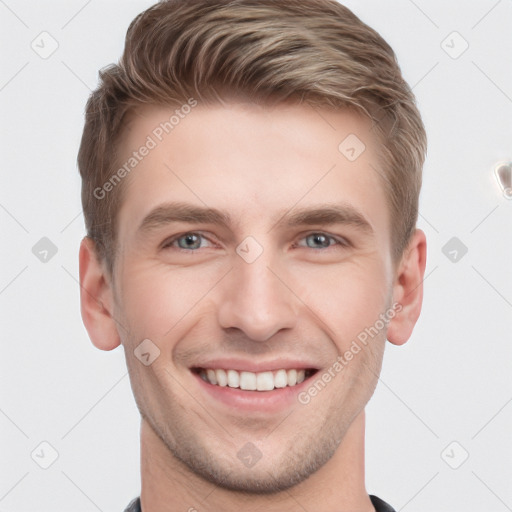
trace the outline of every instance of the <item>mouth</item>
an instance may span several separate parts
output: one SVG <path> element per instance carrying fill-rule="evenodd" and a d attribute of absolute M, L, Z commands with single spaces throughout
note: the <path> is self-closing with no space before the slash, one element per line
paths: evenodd
<path fill-rule="evenodd" d="M 223 414 L 227 414 L 238 417 L 242 414 L 253 414 L 260 419 L 265 414 L 272 422 L 277 414 L 282 414 L 283 411 L 297 406 L 297 397 L 301 391 L 310 385 L 310 380 L 321 368 L 303 360 L 276 357 L 272 360 L 262 361 L 248 360 L 244 358 L 224 358 L 204 360 L 188 368 L 198 387 L 198 399 L 201 395 L 206 407 L 219 407 Z"/>
<path fill-rule="evenodd" d="M 197 375 L 205 382 L 213 386 L 223 388 L 230 388 L 245 391 L 267 392 L 287 388 L 292 388 L 301 384 L 313 376 L 318 370 L 314 368 L 298 368 L 270 370 L 258 372 L 240 371 L 234 369 L 214 368 L 198 368 L 191 368 L 192 372 Z"/>

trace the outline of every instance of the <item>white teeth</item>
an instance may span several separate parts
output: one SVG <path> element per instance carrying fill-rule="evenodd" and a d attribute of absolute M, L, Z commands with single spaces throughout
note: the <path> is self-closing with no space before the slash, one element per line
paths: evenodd
<path fill-rule="evenodd" d="M 269 371 L 270 372 L 264 372 L 256 374 L 257 388 L 258 391 L 266 391 L 274 389 L 274 380 L 273 373 Z"/>
<path fill-rule="evenodd" d="M 229 387 L 238 388 L 240 383 L 240 376 L 238 372 L 234 370 L 228 370 L 227 373 L 227 383 Z"/>
<path fill-rule="evenodd" d="M 216 374 L 214 370 L 210 369 L 208 369 L 207 372 L 207 377 L 210 383 L 211 382 L 213 384 L 217 384 Z"/>
<path fill-rule="evenodd" d="M 215 372 L 217 383 L 218 385 L 223 387 L 227 386 L 228 381 L 226 372 L 222 369 L 216 369 Z M 209 382 L 213 384 L 213 380 Z"/>
<path fill-rule="evenodd" d="M 247 372 L 243 371 L 245 372 L 240 372 L 240 388 L 244 390 L 256 390 L 257 388 L 257 383 L 256 374 L 249 372 Z"/>
<path fill-rule="evenodd" d="M 283 388 L 287 386 L 288 382 L 287 374 L 286 370 L 282 369 L 277 371 L 274 376 L 274 386 L 277 388 Z"/>
<path fill-rule="evenodd" d="M 292 386 L 296 385 L 297 381 L 297 371 L 295 370 L 290 370 L 287 372 L 287 376 L 288 386 Z"/>
<path fill-rule="evenodd" d="M 270 391 L 276 388 L 284 388 L 287 386 L 294 386 L 303 382 L 306 377 L 306 371 L 303 369 L 298 370 L 294 369 L 289 370 L 281 369 L 273 372 L 269 371 L 256 373 L 244 371 L 240 372 L 235 370 L 213 369 L 201 370 L 200 375 L 206 382 L 223 387 L 228 386 L 232 388 L 238 388 L 248 391 Z"/>

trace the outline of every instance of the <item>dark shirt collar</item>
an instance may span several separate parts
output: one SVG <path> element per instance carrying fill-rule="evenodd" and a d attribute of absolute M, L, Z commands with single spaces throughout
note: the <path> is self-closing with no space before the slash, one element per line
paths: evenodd
<path fill-rule="evenodd" d="M 372 504 L 377 512 L 396 512 L 391 506 L 378 497 L 373 495 L 369 495 Z M 142 512 L 140 502 L 140 497 L 136 497 L 138 498 L 133 499 L 125 510 L 124 512 Z"/>

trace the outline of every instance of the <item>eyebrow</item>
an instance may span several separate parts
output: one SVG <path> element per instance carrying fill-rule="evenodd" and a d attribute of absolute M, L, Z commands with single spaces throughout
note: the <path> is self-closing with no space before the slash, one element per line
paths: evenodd
<path fill-rule="evenodd" d="M 364 215 L 351 205 L 343 204 L 322 204 L 299 208 L 294 208 L 285 212 L 273 225 L 269 231 L 277 227 L 286 227 L 291 228 L 306 225 L 332 225 L 337 224 L 353 226 L 368 234 L 373 234 L 373 228 Z M 198 206 L 187 203 L 177 202 L 160 204 L 144 217 L 137 230 L 138 233 L 147 233 L 165 226 L 173 222 L 181 222 L 195 224 L 214 224 L 228 229 L 233 226 L 233 218 L 229 213 L 213 208 Z"/>
<path fill-rule="evenodd" d="M 186 203 L 177 202 L 175 203 L 166 203 L 158 206 L 151 211 L 141 222 L 137 230 L 139 232 L 149 232 L 155 230 L 173 222 L 181 222 L 197 224 L 216 224 L 224 227 L 228 227 L 233 223 L 230 215 L 214 208 L 202 207 L 193 205 Z"/>

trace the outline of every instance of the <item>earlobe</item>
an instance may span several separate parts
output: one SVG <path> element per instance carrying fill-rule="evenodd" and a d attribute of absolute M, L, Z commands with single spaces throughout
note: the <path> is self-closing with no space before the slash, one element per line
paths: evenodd
<path fill-rule="evenodd" d="M 113 291 L 109 280 L 102 265 L 98 260 L 94 242 L 91 238 L 86 236 L 82 240 L 79 253 L 79 269 L 81 312 L 83 321 L 92 342 L 97 348 L 107 351 L 112 350 L 120 345 L 120 339 L 112 313 L 113 309 Z"/>
<path fill-rule="evenodd" d="M 393 292 L 393 303 L 398 303 L 397 314 L 389 322 L 387 334 L 387 339 L 392 343 L 396 345 L 402 345 L 409 339 L 420 314 L 423 296 L 423 282 L 426 263 L 426 237 L 422 230 L 416 229 L 405 251 L 397 271 Z"/>

